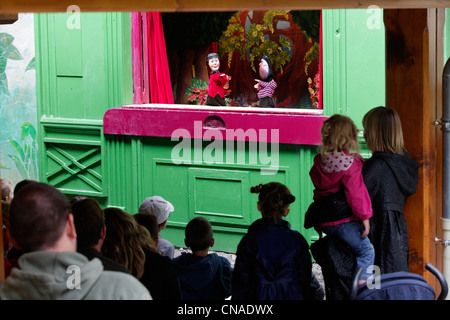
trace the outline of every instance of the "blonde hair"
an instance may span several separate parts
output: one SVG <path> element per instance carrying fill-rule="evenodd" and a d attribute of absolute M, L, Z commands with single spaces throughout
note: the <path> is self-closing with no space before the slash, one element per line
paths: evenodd
<path fill-rule="evenodd" d="M 362 121 L 364 129 L 364 136 L 368 149 L 372 151 L 388 152 L 398 154 L 403 154 L 404 144 L 401 121 L 397 112 L 393 109 L 381 106 L 379 107 L 375 107 L 365 114 Z"/>
<path fill-rule="evenodd" d="M 321 130 L 322 146 L 321 144 L 320 151 L 321 153 L 328 152 L 334 152 L 355 150 L 356 152 L 359 148 L 358 135 L 358 131 L 355 124 L 349 117 L 337 114 L 334 114 L 324 121 Z"/>

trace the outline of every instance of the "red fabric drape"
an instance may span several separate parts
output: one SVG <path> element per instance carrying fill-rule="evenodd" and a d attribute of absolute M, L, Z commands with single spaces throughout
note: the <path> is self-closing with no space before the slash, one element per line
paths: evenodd
<path fill-rule="evenodd" d="M 170 77 L 165 41 L 161 13 L 157 12 L 147 12 L 143 13 L 132 13 L 132 39 L 133 61 L 133 77 L 134 99 L 134 104 L 156 103 L 173 104 L 174 102 Z"/>
<path fill-rule="evenodd" d="M 136 104 L 143 104 L 143 90 L 142 86 L 143 82 L 142 75 L 142 49 L 141 26 L 142 26 L 141 15 L 139 12 L 131 12 L 132 44 L 132 66 L 133 88 L 133 94 L 134 92 L 133 103 Z"/>
<path fill-rule="evenodd" d="M 322 27 L 322 10 L 320 13 L 320 27 L 319 46 L 319 76 L 320 80 L 319 93 L 319 109 L 323 109 L 323 59 L 323 46 Z"/>

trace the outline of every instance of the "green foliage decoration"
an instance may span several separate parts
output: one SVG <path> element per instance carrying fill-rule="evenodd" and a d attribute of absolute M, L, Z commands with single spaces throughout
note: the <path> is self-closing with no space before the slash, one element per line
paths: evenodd
<path fill-rule="evenodd" d="M 9 138 L 8 139 L 17 154 L 10 154 L 8 155 L 14 163 L 22 178 L 23 179 L 38 179 L 37 152 L 38 148 L 36 139 L 37 135 L 35 127 L 29 122 L 24 122 L 21 126 L 21 136 L 19 141 Z M 5 169 L 9 169 L 4 165 L 0 164 L 0 168 Z"/>
<path fill-rule="evenodd" d="M 4 94 L 9 95 L 8 84 L 6 73 L 6 67 L 8 59 L 15 60 L 22 60 L 23 58 L 17 48 L 12 44 L 14 37 L 7 33 L 0 33 L 0 93 Z"/>
<path fill-rule="evenodd" d="M 230 18 L 229 25 L 226 31 L 224 32 L 219 40 L 219 55 L 222 56 L 228 53 L 228 65 L 230 66 L 234 51 L 238 50 L 241 61 L 245 59 L 248 52 L 251 68 L 256 72 L 254 61 L 264 55 L 268 56 L 274 68 L 277 72 L 283 73 L 283 68 L 291 59 L 289 52 L 292 48 L 290 43 L 287 39 L 280 36 L 277 42 L 265 38 L 265 33 L 274 33 L 273 21 L 276 16 L 281 16 L 288 20 L 287 11 L 281 10 L 268 10 L 263 17 L 264 24 L 251 23 L 246 33 L 240 22 L 241 10 Z"/>

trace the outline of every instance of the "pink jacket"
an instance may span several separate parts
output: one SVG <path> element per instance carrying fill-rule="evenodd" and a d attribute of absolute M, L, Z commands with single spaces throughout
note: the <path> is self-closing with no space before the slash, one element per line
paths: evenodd
<path fill-rule="evenodd" d="M 314 164 L 310 171 L 310 176 L 314 186 L 314 200 L 320 199 L 338 191 L 343 184 L 347 200 L 353 212 L 352 217 L 337 221 L 324 223 L 319 226 L 321 227 L 335 225 L 349 221 L 366 220 L 372 216 L 372 207 L 370 197 L 364 183 L 361 171 L 364 160 L 359 154 L 346 152 L 329 152 L 322 154 L 317 154 L 314 159 Z"/>

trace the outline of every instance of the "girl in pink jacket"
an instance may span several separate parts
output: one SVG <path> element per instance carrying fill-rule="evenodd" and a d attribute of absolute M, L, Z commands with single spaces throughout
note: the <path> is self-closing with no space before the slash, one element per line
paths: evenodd
<path fill-rule="evenodd" d="M 321 151 L 314 157 L 314 164 L 310 171 L 310 176 L 314 186 L 314 201 L 318 202 L 339 191 L 345 193 L 345 198 L 350 208 L 348 215 L 330 216 L 330 212 L 324 214 L 327 218 L 321 220 L 315 227 L 317 231 L 322 231 L 327 235 L 336 237 L 343 241 L 354 251 L 355 255 L 357 268 L 363 268 L 363 273 L 361 277 L 361 282 L 366 281 L 371 274 L 374 258 L 374 250 L 372 244 L 367 236 L 370 228 L 369 219 L 372 215 L 372 207 L 370 197 L 364 183 L 361 171 L 364 160 L 359 154 L 349 152 L 358 148 L 357 128 L 349 117 L 336 114 L 324 121 L 321 131 L 322 141 Z"/>

